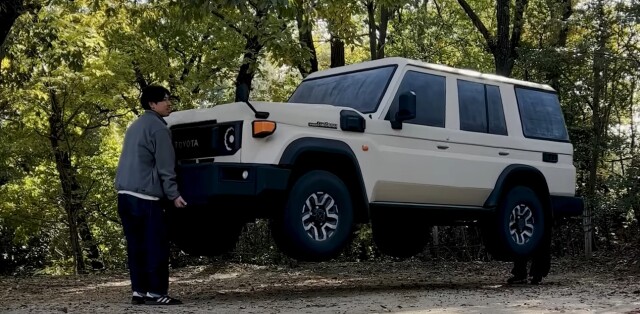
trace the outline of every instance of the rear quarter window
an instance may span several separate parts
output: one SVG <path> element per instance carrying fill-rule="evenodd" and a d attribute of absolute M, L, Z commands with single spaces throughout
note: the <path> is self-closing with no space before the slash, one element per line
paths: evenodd
<path fill-rule="evenodd" d="M 521 87 L 516 87 L 515 90 L 524 136 L 530 138 L 546 140 L 568 142 L 569 138 L 564 119 L 557 94 L 552 92 Z"/>

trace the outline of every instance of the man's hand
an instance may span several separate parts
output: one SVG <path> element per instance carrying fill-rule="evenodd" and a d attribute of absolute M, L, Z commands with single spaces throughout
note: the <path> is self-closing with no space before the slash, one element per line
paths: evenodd
<path fill-rule="evenodd" d="M 177 208 L 184 208 L 187 204 L 187 202 L 180 196 L 174 200 L 174 206 Z"/>

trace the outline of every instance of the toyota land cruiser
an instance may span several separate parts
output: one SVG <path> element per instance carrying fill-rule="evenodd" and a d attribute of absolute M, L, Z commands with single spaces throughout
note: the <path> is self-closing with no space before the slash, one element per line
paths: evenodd
<path fill-rule="evenodd" d="M 530 255 L 549 238 L 553 216 L 582 214 L 583 201 L 575 196 L 575 173 L 573 151 L 556 92 L 550 86 L 401 58 L 387 58 L 316 72 L 305 78 L 286 103 L 274 103 L 245 101 L 176 112 L 166 119 L 172 131 L 177 160 L 178 185 L 189 207 L 171 211 L 174 241 L 185 252 L 198 255 L 217 255 L 233 248 L 245 223 L 258 218 L 269 219 L 275 243 L 288 255 L 302 260 L 319 261 L 334 258 L 350 239 L 355 224 L 371 222 L 374 240 L 381 252 L 394 256 L 412 256 L 424 247 L 431 226 L 475 222 L 481 225 L 487 247 L 496 258 L 505 260 Z"/>

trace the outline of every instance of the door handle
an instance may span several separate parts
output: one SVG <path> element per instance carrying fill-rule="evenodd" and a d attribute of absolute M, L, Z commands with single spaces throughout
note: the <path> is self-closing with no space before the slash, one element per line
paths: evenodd
<path fill-rule="evenodd" d="M 437 148 L 443 150 L 445 150 L 449 148 L 449 146 L 443 145 L 438 145 Z"/>
<path fill-rule="evenodd" d="M 499 154 L 501 156 L 508 156 L 509 154 L 509 152 L 500 151 Z"/>

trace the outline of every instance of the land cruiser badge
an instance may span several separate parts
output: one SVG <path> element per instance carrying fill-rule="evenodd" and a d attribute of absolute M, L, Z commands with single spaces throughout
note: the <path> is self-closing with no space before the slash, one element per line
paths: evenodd
<path fill-rule="evenodd" d="M 317 121 L 318 122 L 309 122 L 308 125 L 310 127 L 315 127 L 326 128 L 337 129 L 337 124 L 333 123 Z"/>

